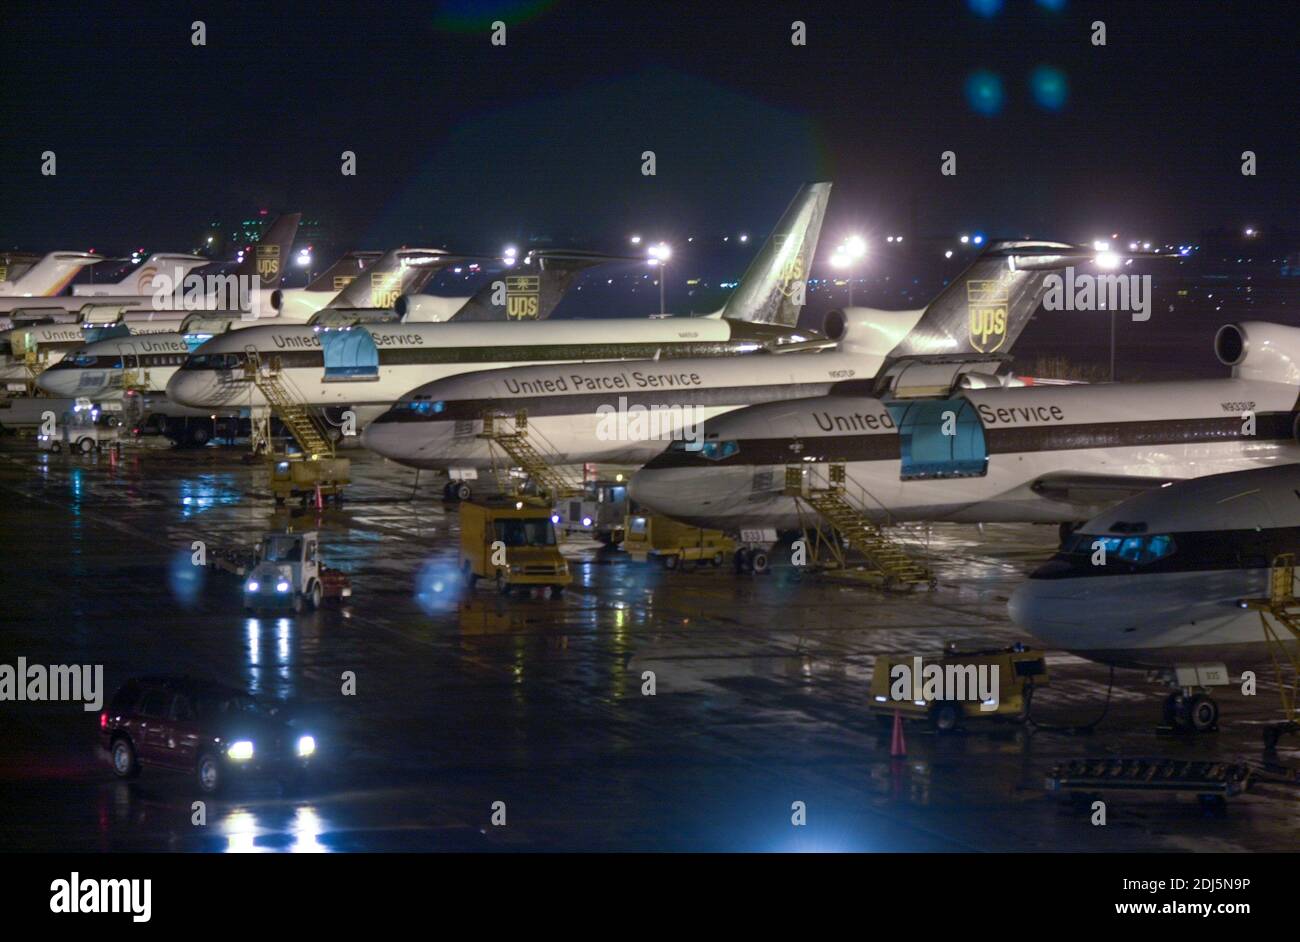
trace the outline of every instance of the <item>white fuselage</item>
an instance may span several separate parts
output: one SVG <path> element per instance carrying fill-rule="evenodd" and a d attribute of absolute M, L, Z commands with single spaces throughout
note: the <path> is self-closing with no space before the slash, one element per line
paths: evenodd
<path fill-rule="evenodd" d="M 249 351 L 255 351 L 263 364 L 278 363 L 281 379 L 303 404 L 319 407 L 348 406 L 357 410 L 359 423 L 364 425 L 411 389 L 437 379 L 463 373 L 520 365 L 649 358 L 657 355 L 748 352 L 759 349 L 765 341 L 793 330 L 705 318 L 675 318 L 660 320 L 623 319 L 526 322 L 403 324 L 351 328 L 369 333 L 371 350 L 355 361 L 370 368 L 332 373 L 326 366 L 321 332 L 311 327 L 257 327 L 216 337 L 195 350 L 189 362 L 173 377 L 166 390 L 171 400 L 201 408 L 237 407 L 260 408 L 268 404 L 258 389 L 244 378 L 243 364 Z"/>
<path fill-rule="evenodd" d="M 795 498 L 784 495 L 786 467 L 802 467 L 815 484 L 826 485 L 828 464 L 844 464 L 848 478 L 847 498 L 876 521 L 1068 522 L 1086 519 L 1115 501 L 1104 494 L 1077 497 L 1045 485 L 1053 475 L 1179 479 L 1300 460 L 1300 448 L 1291 436 L 1294 385 L 1225 378 L 1221 380 L 965 391 L 952 408 L 967 399 L 977 411 L 987 459 L 983 473 L 970 473 L 969 466 L 950 476 L 906 476 L 901 437 L 885 404 L 875 399 L 832 397 L 755 407 L 731 413 L 707 429 L 710 442 L 735 442 L 738 453 L 712 462 L 698 455 L 664 453 L 635 476 L 628 491 L 634 499 L 672 518 L 733 532 L 754 528 L 798 529 L 802 518 Z M 1246 403 L 1256 414 L 1256 434 L 1244 434 Z M 918 433 L 907 445 L 912 452 L 925 445 Z"/>
<path fill-rule="evenodd" d="M 673 358 L 649 361 L 533 366 L 458 375 L 424 385 L 408 393 L 392 410 L 368 427 L 362 443 L 379 454 L 409 466 L 441 470 L 484 469 L 500 463 L 501 456 L 481 434 L 485 412 L 510 416 L 525 411 L 531 443 L 552 463 L 639 467 L 661 452 L 671 440 L 695 440 L 704 421 L 754 403 L 827 394 L 840 383 L 872 380 L 883 361 L 883 356 L 824 352 L 756 356 L 749 358 Z"/>

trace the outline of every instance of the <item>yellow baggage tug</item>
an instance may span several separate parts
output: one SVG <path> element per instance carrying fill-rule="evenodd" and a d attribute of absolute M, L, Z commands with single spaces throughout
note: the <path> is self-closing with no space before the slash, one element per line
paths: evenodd
<path fill-rule="evenodd" d="M 726 559 L 735 553 L 736 543 L 720 531 L 703 529 L 678 522 L 666 517 L 651 514 L 637 513 L 628 515 L 625 526 L 622 547 L 637 562 L 645 562 L 652 557 L 659 559 L 667 569 L 675 569 L 686 563 L 708 563 L 719 568 Z"/>
<path fill-rule="evenodd" d="M 543 588 L 558 596 L 572 580 L 568 564 L 559 551 L 550 507 L 519 500 L 495 502 L 465 502 L 460 505 L 460 566 L 467 590 L 472 590 L 478 579 L 492 579 L 501 593 L 507 595 L 512 588 Z"/>
<path fill-rule="evenodd" d="M 882 725 L 891 722 L 896 711 L 905 719 L 927 719 L 939 733 L 958 729 L 966 719 L 991 718 L 1010 718 L 1022 720 L 1027 716 L 1034 688 L 1049 686 L 1049 676 L 1043 651 L 1026 649 L 1019 645 L 1001 649 L 963 649 L 949 641 L 942 656 L 881 655 L 876 659 L 870 686 L 870 708 Z M 906 696 L 900 699 L 893 695 L 895 667 L 907 667 Z M 986 700 L 980 693 L 981 679 L 996 679 L 996 696 Z M 933 685 L 926 682 L 936 678 L 943 696 L 927 697 Z"/>

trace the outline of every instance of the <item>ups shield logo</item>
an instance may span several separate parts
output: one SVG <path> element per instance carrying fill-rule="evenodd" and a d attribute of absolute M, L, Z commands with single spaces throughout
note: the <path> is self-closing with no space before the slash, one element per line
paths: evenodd
<path fill-rule="evenodd" d="M 254 248 L 258 274 L 265 282 L 278 275 L 280 271 L 280 246 L 275 244 L 259 244 Z"/>
<path fill-rule="evenodd" d="M 533 275 L 506 276 L 506 312 L 508 319 L 535 319 L 539 316 L 540 304 L 540 277 Z"/>
<path fill-rule="evenodd" d="M 1008 319 L 1008 294 L 1006 286 L 999 280 L 972 280 L 967 285 L 969 320 L 969 337 L 972 348 L 979 353 L 991 353 L 999 349 L 1006 340 Z"/>
<path fill-rule="evenodd" d="M 8 281 L 8 268 L 7 264 L 0 263 L 0 281 Z"/>
<path fill-rule="evenodd" d="M 371 303 L 374 308 L 388 309 L 393 307 L 401 293 L 400 279 L 393 273 L 371 273 Z"/>
<path fill-rule="evenodd" d="M 352 275 L 333 276 L 333 287 L 335 291 L 341 291 L 349 285 L 354 280 L 356 276 Z"/>

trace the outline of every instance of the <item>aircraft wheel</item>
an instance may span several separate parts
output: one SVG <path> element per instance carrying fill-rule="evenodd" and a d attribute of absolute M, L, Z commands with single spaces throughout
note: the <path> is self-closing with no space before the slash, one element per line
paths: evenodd
<path fill-rule="evenodd" d="M 749 568 L 749 561 L 750 555 L 748 550 L 744 548 L 736 549 L 733 559 L 734 566 L 736 573 L 741 573 L 745 571 Z"/>
<path fill-rule="evenodd" d="M 755 574 L 759 574 L 766 573 L 769 568 L 769 561 L 768 554 L 763 551 L 754 551 L 750 559 L 750 567 Z"/>
<path fill-rule="evenodd" d="M 1219 708 L 1217 702 L 1207 694 L 1196 694 L 1188 701 L 1186 714 L 1188 724 L 1195 732 L 1207 732 L 1216 729 L 1219 715 Z"/>
<path fill-rule="evenodd" d="M 931 724 L 936 731 L 942 733 L 954 732 L 960 724 L 962 713 L 960 706 L 956 702 L 946 701 L 937 701 L 930 707 L 929 716 Z"/>
<path fill-rule="evenodd" d="M 308 599 L 308 606 L 309 610 L 314 611 L 320 609 L 323 599 L 323 588 L 319 582 L 314 582 Z"/>
<path fill-rule="evenodd" d="M 89 438 L 83 438 L 77 444 L 78 450 L 84 455 L 89 455 L 95 450 L 95 442 Z"/>
<path fill-rule="evenodd" d="M 464 502 L 469 501 L 472 497 L 472 490 L 469 484 L 461 481 L 454 489 L 454 494 L 457 500 Z"/>

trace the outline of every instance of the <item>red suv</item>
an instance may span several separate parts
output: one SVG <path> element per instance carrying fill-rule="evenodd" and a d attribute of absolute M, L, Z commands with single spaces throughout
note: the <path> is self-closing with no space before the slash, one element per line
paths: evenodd
<path fill-rule="evenodd" d="M 131 680 L 115 693 L 108 709 L 100 714 L 101 745 L 107 750 L 117 778 L 135 778 L 143 765 L 191 773 L 203 793 L 215 793 L 234 776 L 263 775 L 284 780 L 296 778 L 309 768 L 317 751 L 316 738 L 277 704 L 265 704 L 243 691 L 202 680 L 181 676 L 159 676 Z"/>

